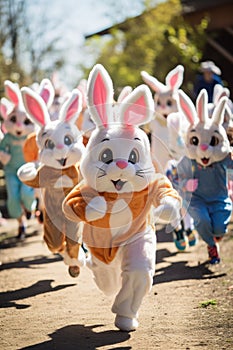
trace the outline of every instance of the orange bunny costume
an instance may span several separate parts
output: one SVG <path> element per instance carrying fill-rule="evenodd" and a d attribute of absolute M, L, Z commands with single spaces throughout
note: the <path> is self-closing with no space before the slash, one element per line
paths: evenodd
<path fill-rule="evenodd" d="M 78 169 L 78 163 L 85 148 L 82 142 L 81 134 L 75 124 L 77 118 L 81 109 L 81 93 L 76 89 L 72 92 L 70 96 L 63 105 L 60 111 L 58 120 L 51 121 L 46 104 L 40 95 L 26 87 L 22 89 L 22 94 L 25 108 L 31 119 L 35 121 L 40 128 L 37 138 L 40 152 L 39 156 L 41 165 L 37 168 L 37 163 L 28 163 L 23 165 L 18 171 L 19 178 L 26 184 L 32 187 L 43 189 L 44 203 L 44 239 L 49 249 L 53 252 L 60 253 L 64 258 L 64 263 L 70 266 L 69 271 L 72 277 L 76 277 L 79 273 L 79 266 L 85 264 L 85 255 L 82 249 L 80 249 L 81 241 L 77 224 L 68 220 L 64 215 L 62 211 L 62 203 L 65 197 L 68 193 L 80 179 L 80 175 Z"/>
<path fill-rule="evenodd" d="M 91 256 L 87 266 L 92 270 L 96 284 L 106 295 L 115 294 L 115 300 L 111 311 L 116 314 L 115 325 L 120 329 L 126 331 L 135 330 L 138 326 L 138 311 L 144 297 L 150 290 L 152 286 L 155 263 L 156 240 L 153 222 L 156 216 L 160 216 L 166 222 L 175 219 L 179 216 L 180 198 L 165 176 L 156 174 L 151 160 L 149 141 L 146 134 L 138 126 L 148 122 L 153 114 L 153 101 L 149 88 L 145 85 L 141 85 L 126 96 L 117 108 L 112 106 L 113 98 L 113 89 L 111 79 L 103 66 L 98 64 L 93 69 L 89 76 L 87 89 L 88 107 L 96 127 L 93 131 L 86 148 L 86 152 L 80 163 L 80 170 L 83 176 L 83 181 L 77 185 L 68 195 L 63 203 L 63 211 L 70 220 L 83 223 L 83 240 L 91 251 Z"/>

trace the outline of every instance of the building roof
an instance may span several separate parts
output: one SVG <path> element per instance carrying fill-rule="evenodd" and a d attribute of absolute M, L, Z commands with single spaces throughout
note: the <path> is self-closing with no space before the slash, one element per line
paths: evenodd
<path fill-rule="evenodd" d="M 195 22 L 201 19 L 205 13 L 214 13 L 217 11 L 219 17 L 222 21 L 222 26 L 233 26 L 233 15 L 232 17 L 233 10 L 233 0 L 181 0 L 182 5 L 183 9 L 183 15 L 189 19 L 192 17 L 196 18 Z M 91 38 L 96 35 L 101 36 L 109 34 L 112 29 L 117 28 L 121 30 L 127 30 L 129 22 L 135 21 L 143 15 L 143 13 L 139 15 L 132 18 L 127 18 L 124 22 L 117 23 L 112 26 L 108 27 L 96 32 L 85 35 L 85 39 Z M 228 14 L 227 18 L 221 15 L 222 12 Z M 228 5 L 231 5 L 232 11 L 228 11 L 229 7 Z M 218 12 L 220 7 L 221 12 Z"/>

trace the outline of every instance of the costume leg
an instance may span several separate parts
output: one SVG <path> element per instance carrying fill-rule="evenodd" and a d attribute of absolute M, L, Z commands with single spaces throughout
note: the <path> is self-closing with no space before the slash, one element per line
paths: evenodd
<path fill-rule="evenodd" d="M 65 235 L 59 230 L 58 229 L 57 225 L 55 226 L 50 219 L 46 212 L 45 211 L 44 230 L 44 239 L 47 245 L 49 250 L 54 253 L 57 253 L 64 252 L 66 246 Z"/>
<path fill-rule="evenodd" d="M 222 202 L 224 203 L 218 203 L 210 207 L 210 213 L 213 225 L 213 233 L 214 237 L 222 237 L 227 231 L 227 227 L 230 221 L 231 217 L 232 209 L 232 205 L 230 201 L 226 202 L 228 203 Z"/>
<path fill-rule="evenodd" d="M 147 233 L 139 233 L 135 240 L 122 247 L 122 286 L 114 301 L 112 308 L 112 312 L 120 316 L 131 319 L 137 318 L 138 310 L 145 295 L 152 289 L 153 277 L 155 269 L 156 241 L 154 230 L 150 229 Z"/>
<path fill-rule="evenodd" d="M 94 279 L 96 284 L 101 291 L 106 295 L 111 295 L 116 294 L 119 290 L 121 286 L 121 257 L 122 253 L 121 248 L 119 248 L 115 257 L 111 263 L 107 264 L 101 261 L 94 256 L 91 256 L 91 261 L 87 262 L 87 266 L 91 269 L 94 276 Z"/>
<path fill-rule="evenodd" d="M 86 262 L 86 256 L 84 251 L 81 247 L 82 239 L 82 226 L 74 222 L 72 222 L 64 218 L 65 224 L 65 232 L 64 230 L 66 237 L 66 253 L 64 257 L 64 263 L 71 266 L 84 266 Z"/>
<path fill-rule="evenodd" d="M 6 183 L 7 197 L 7 207 L 10 217 L 15 218 L 19 218 L 22 216 L 23 212 L 21 205 L 20 198 L 20 183 L 17 177 L 13 174 L 7 174 L 5 178 Z"/>
<path fill-rule="evenodd" d="M 213 231 L 212 220 L 210 214 L 209 209 L 206 204 L 200 201 L 193 201 L 190 205 L 188 209 L 189 213 L 194 220 L 194 225 L 199 234 L 202 238 L 207 244 L 207 245 L 212 246 L 214 245 Z"/>
<path fill-rule="evenodd" d="M 20 185 L 20 196 L 22 203 L 26 210 L 30 212 L 34 210 L 35 210 L 36 206 L 36 201 L 35 197 L 34 190 L 33 188 L 22 183 Z"/>

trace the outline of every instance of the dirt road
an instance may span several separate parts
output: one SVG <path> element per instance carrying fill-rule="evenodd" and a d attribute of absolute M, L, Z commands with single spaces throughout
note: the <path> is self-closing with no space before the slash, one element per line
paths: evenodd
<path fill-rule="evenodd" d="M 6 226 L 0 228 L 0 259 L 2 263 L 0 267 L 0 313 L 0 350 L 28 349 L 35 350 L 95 350 L 127 350 L 131 349 L 138 350 L 216 350 L 233 349 L 233 232 L 231 223 L 229 233 L 221 243 L 222 264 L 210 267 L 204 263 L 207 257 L 206 245 L 201 241 L 193 248 L 184 253 L 178 253 L 169 235 L 158 231 L 157 264 L 152 291 L 144 300 L 140 310 L 139 329 L 132 333 L 119 332 L 114 325 L 114 316 L 111 312 L 111 298 L 107 298 L 97 289 L 87 268 L 83 268 L 79 277 L 75 280 L 68 275 L 67 269 L 59 257 L 50 253 L 43 242 L 41 228 L 34 219 L 29 221 L 28 235 L 25 241 L 20 243 L 15 239 L 16 223 L 11 219 Z"/>

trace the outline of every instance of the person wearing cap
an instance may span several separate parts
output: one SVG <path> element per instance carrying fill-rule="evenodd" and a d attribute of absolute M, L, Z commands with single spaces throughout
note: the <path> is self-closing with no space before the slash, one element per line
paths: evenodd
<path fill-rule="evenodd" d="M 223 85 L 221 77 L 221 70 L 217 67 L 213 61 L 206 61 L 201 63 L 200 68 L 201 74 L 198 74 L 196 81 L 194 85 L 194 98 L 196 99 L 199 93 L 202 89 L 206 89 L 208 96 L 208 103 L 214 102 L 213 101 L 213 94 L 214 86 L 217 84 Z"/>

